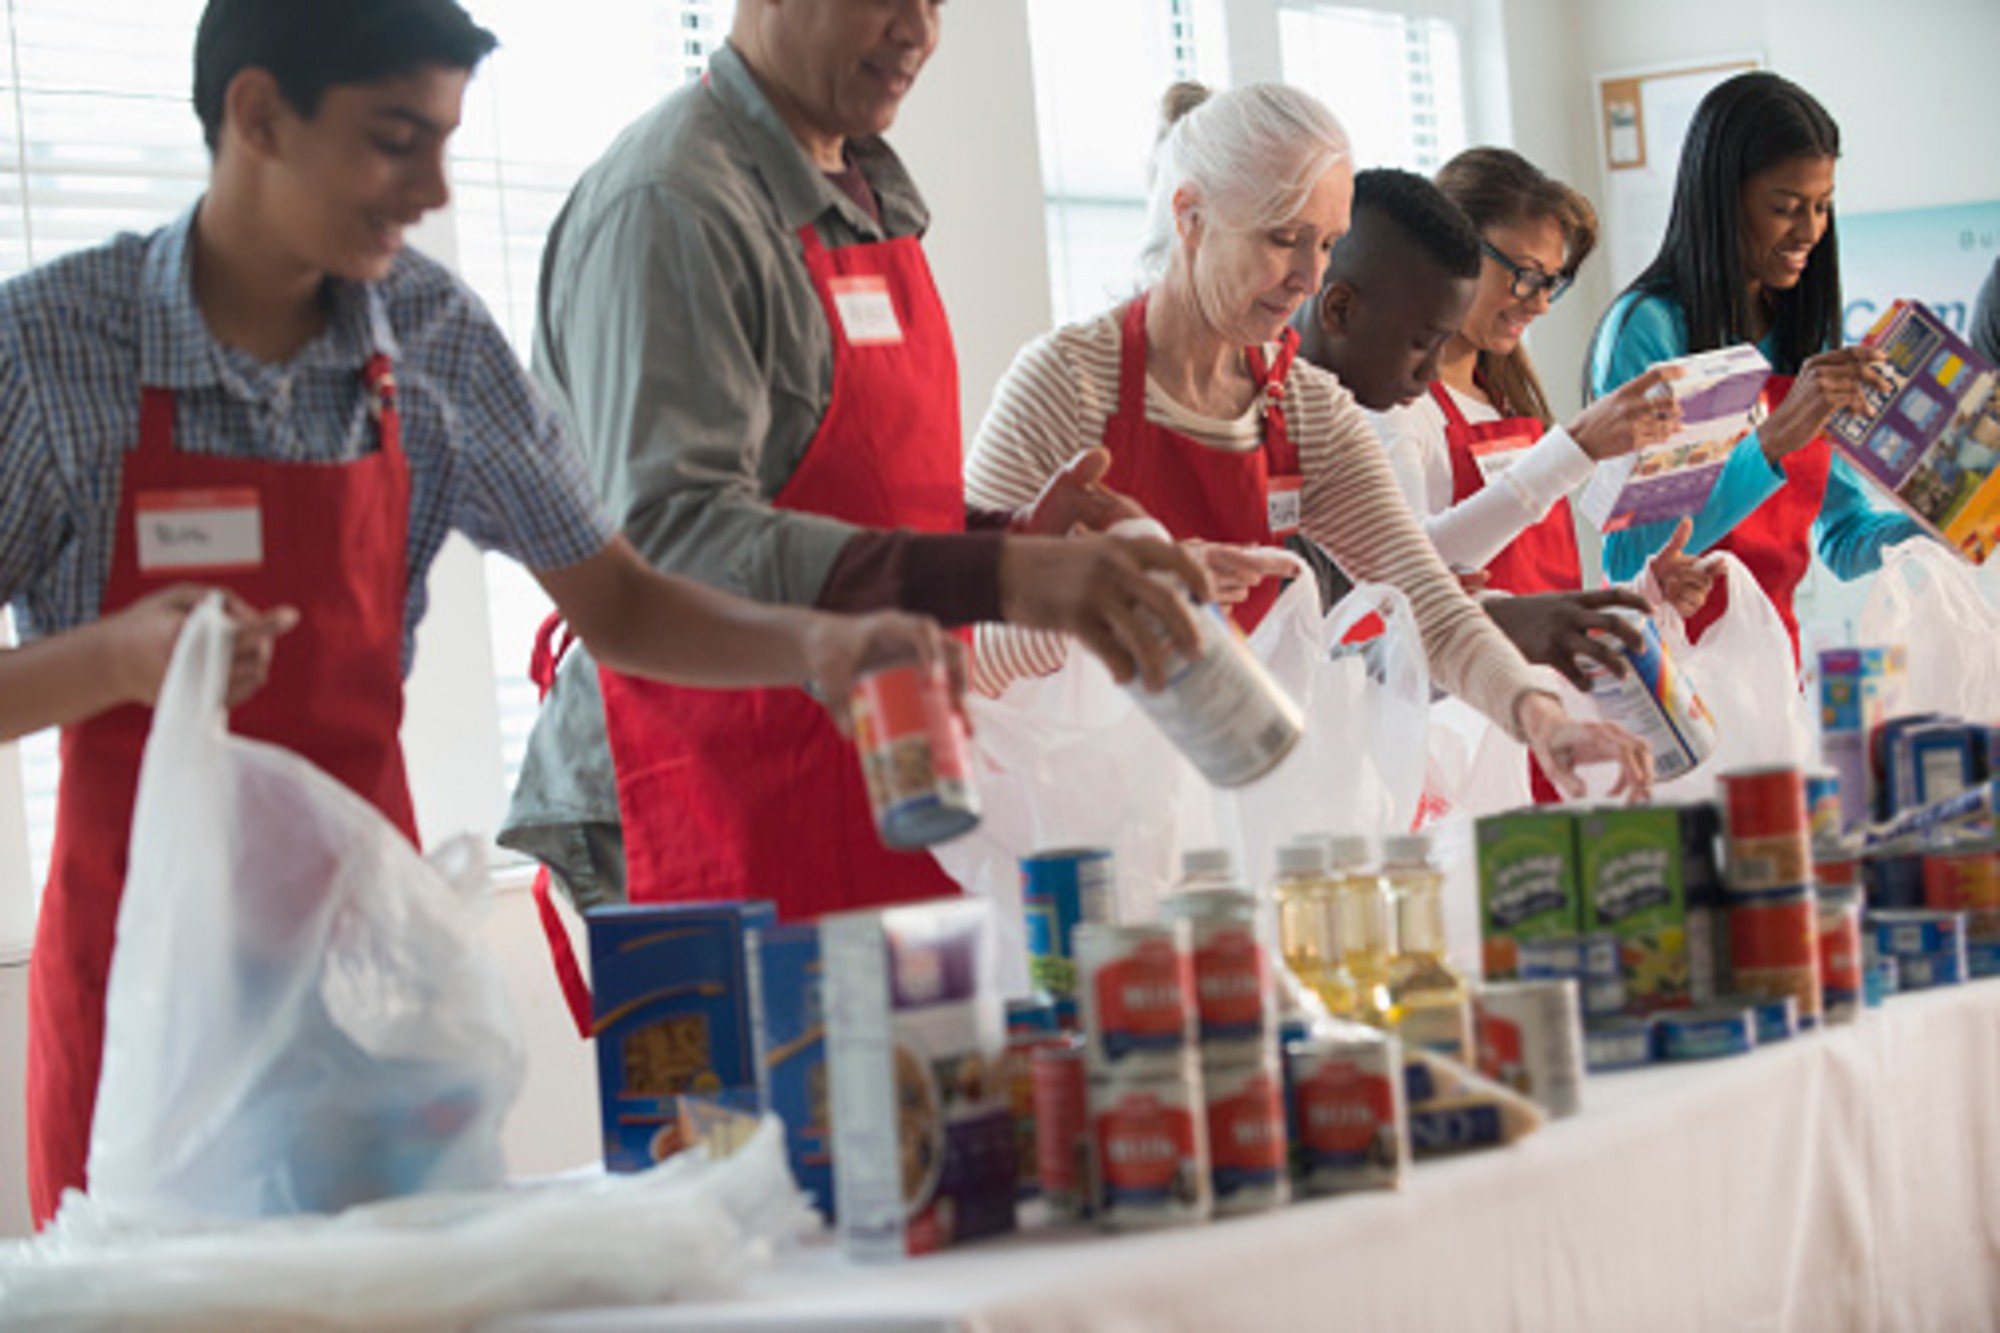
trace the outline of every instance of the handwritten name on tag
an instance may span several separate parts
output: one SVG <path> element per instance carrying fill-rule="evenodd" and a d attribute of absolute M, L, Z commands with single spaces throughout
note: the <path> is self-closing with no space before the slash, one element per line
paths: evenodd
<path fill-rule="evenodd" d="M 879 276 L 844 276 L 831 279 L 829 284 L 840 321 L 848 342 L 855 346 L 900 345 L 904 339 L 886 279 Z"/>
<path fill-rule="evenodd" d="M 136 497 L 135 510 L 138 568 L 143 573 L 170 571 L 215 571 L 261 567 L 263 560 L 260 499 L 254 488 L 144 492 Z"/>

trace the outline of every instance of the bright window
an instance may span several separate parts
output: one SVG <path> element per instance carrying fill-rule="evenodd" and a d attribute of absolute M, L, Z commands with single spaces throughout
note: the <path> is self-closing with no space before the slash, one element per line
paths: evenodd
<path fill-rule="evenodd" d="M 1399 167 L 1429 175 L 1466 146 L 1466 111 L 1457 29 L 1449 20 L 1433 16 L 1327 4 L 1291 3 L 1279 15 L 1285 79 L 1320 98 L 1338 115 L 1352 140 L 1359 165 Z"/>

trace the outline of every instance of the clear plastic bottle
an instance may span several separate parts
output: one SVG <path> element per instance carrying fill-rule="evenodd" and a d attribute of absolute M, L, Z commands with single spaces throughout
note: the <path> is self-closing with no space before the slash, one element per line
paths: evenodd
<path fill-rule="evenodd" d="M 1359 835 L 1341 835 L 1329 839 L 1330 871 L 1339 908 L 1338 932 L 1344 965 L 1355 983 L 1355 999 L 1351 1017 L 1386 1031 L 1395 1031 L 1399 1014 L 1390 985 L 1391 971 L 1396 952 L 1395 921 L 1391 896 L 1381 877 L 1369 865 L 1369 840 Z"/>
<path fill-rule="evenodd" d="M 1393 897 L 1398 926 L 1399 950 L 1390 977 L 1392 998 L 1398 1011 L 1397 1030 L 1407 1048 L 1425 1048 L 1470 1065 L 1476 1060 L 1469 985 L 1448 960 L 1443 907 L 1443 873 L 1430 862 L 1430 839 L 1421 833 L 1388 837 L 1384 842 L 1383 882 Z"/>
<path fill-rule="evenodd" d="M 1293 975 L 1320 998 L 1330 1013 L 1342 1017 L 1353 1016 L 1356 986 L 1342 959 L 1339 932 L 1339 914 L 1334 881 L 1328 876 L 1328 849 L 1324 838 L 1302 838 L 1278 849 L 1278 876 L 1274 886 L 1282 954 Z"/>
<path fill-rule="evenodd" d="M 1243 886 L 1236 876 L 1232 853 L 1227 848 L 1195 848 L 1182 853 L 1182 877 L 1176 882 L 1173 892 L 1177 894 L 1221 889 L 1243 891 Z"/>

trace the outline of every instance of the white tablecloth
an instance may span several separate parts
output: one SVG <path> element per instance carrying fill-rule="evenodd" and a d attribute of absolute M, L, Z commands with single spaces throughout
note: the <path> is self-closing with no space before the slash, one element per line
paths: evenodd
<path fill-rule="evenodd" d="M 891 1267 L 857 1268 L 823 1246 L 786 1257 L 738 1302 L 538 1316 L 505 1322 L 508 1333 L 591 1333 L 655 1329 L 1071 1331 L 1259 1329 L 1684 1331 L 1894 1331 L 2000 1329 L 2000 981 L 1895 999 L 1859 1023 L 1728 1060 L 1593 1077 L 1582 1117 L 1554 1124 L 1512 1149 L 1418 1165 L 1405 1191 L 1303 1202 L 1276 1213 L 1151 1235 L 1110 1237 L 1079 1230 L 1045 1230 Z"/>

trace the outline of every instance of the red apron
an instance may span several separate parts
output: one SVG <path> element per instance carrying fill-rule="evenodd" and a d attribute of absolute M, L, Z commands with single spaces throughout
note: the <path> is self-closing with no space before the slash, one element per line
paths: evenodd
<path fill-rule="evenodd" d="M 175 399 L 170 389 L 142 389 L 139 444 L 124 460 L 111 570 L 102 596 L 102 614 L 110 614 L 159 589 L 190 578 L 228 588 L 258 608 L 290 603 L 302 612 L 300 624 L 278 643 L 268 683 L 232 715 L 233 731 L 295 750 L 372 802 L 415 843 L 416 831 L 397 738 L 402 714 L 402 651 L 407 575 L 408 477 L 388 360 L 377 354 L 363 373 L 375 400 L 380 450 L 346 465 L 307 464 L 184 453 L 175 447 Z M 103 1039 L 104 1004 L 140 761 L 152 715 L 149 708 L 125 704 L 64 730 L 56 834 L 31 965 L 27 1077 L 29 1197 L 39 1225 L 53 1216 L 65 1187 L 83 1188 Z M 227 490 L 258 503 L 265 545 L 261 565 L 210 570 L 140 570 L 137 546 L 139 498 Z"/>
<path fill-rule="evenodd" d="M 1492 589 L 1516 595 L 1574 591 L 1582 589 L 1581 564 L 1569 502 L 1563 498 L 1539 521 L 1525 529 L 1486 566 Z M 1531 416 L 1503 418 L 1475 425 L 1466 420 L 1443 381 L 1433 381 L 1429 390 L 1446 418 L 1446 438 L 1453 479 L 1453 503 L 1460 503 L 1484 489 L 1487 481 L 1478 461 L 1481 453 L 1496 452 L 1503 446 L 1528 447 L 1541 437 L 1547 426 Z M 1563 797 L 1546 776 L 1539 761 L 1530 753 L 1530 787 L 1537 804 L 1558 804 Z"/>
<path fill-rule="evenodd" d="M 1542 519 L 1524 530 L 1486 566 L 1490 588 L 1518 595 L 1582 590 L 1582 569 L 1569 502 L 1561 498 Z M 1474 424 L 1466 420 L 1443 381 L 1433 381 L 1429 390 L 1446 419 L 1446 439 L 1453 480 L 1453 504 L 1462 503 L 1485 488 L 1486 480 L 1479 464 L 1480 454 L 1499 451 L 1499 446 L 1528 447 L 1541 438 L 1546 428 L 1540 420 L 1529 417 L 1512 417 Z"/>
<path fill-rule="evenodd" d="M 957 894 L 957 886 L 928 855 L 891 852 L 878 839 L 857 756 L 817 703 L 801 690 L 710 691 L 669 686 L 600 668 L 606 723 L 616 777 L 631 902 L 769 898 L 790 921 L 828 912 Z M 946 318 L 919 241 L 914 236 L 826 250 L 810 224 L 799 231 L 804 258 L 835 341 L 831 401 L 801 465 L 772 502 L 777 508 L 828 516 L 860 527 L 946 533 L 964 530 L 964 508 L 956 359 Z M 568 940 L 549 932 L 560 965 Z"/>
<path fill-rule="evenodd" d="M 1263 397 L 1262 448 L 1246 452 L 1226 452 L 1149 421 L 1145 413 L 1147 341 L 1145 327 L 1147 297 L 1143 294 L 1128 305 L 1123 317 L 1118 409 L 1106 425 L 1102 442 L 1113 458 L 1103 484 L 1134 499 L 1176 538 L 1246 545 L 1276 545 L 1298 528 L 1301 472 L 1297 446 L 1290 440 L 1282 405 L 1283 385 L 1297 350 L 1297 334 L 1287 327 L 1275 362 L 1266 367 L 1262 348 L 1247 348 L 1251 372 Z M 1231 610 L 1236 623 L 1246 631 L 1255 628 L 1281 592 L 1278 579 L 1266 579 Z"/>
<path fill-rule="evenodd" d="M 1794 605 L 1794 592 L 1810 568 L 1813 555 L 1812 527 L 1821 513 L 1832 464 L 1831 446 L 1824 436 L 1816 436 L 1811 443 L 1781 460 L 1786 479 L 1779 489 L 1709 549 L 1730 552 L 1740 559 L 1770 598 L 1790 636 L 1796 665 L 1799 653 L 1799 634 Z M 1690 640 L 1697 640 L 1728 608 L 1727 582 L 1718 579 L 1705 603 L 1688 622 Z M 1766 383 L 1763 400 L 1767 411 L 1775 410 L 1789 392 L 1795 377 L 1772 375 Z"/>

